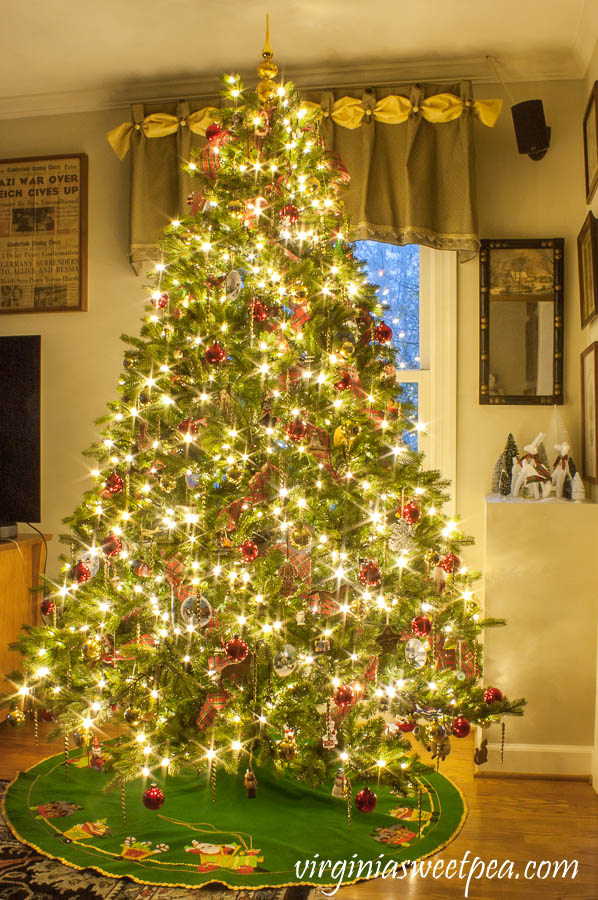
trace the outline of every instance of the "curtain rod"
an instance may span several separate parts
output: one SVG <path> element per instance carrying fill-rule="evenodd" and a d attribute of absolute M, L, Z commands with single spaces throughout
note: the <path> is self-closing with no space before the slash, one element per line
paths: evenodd
<path fill-rule="evenodd" d="M 351 82 L 318 84 L 308 85 L 299 89 L 301 93 L 320 90 L 362 89 L 366 87 L 377 88 L 389 88 L 412 84 L 416 85 L 429 83 L 434 84 L 454 84 L 463 81 L 471 81 L 471 78 L 453 78 L 417 79 L 411 79 L 407 81 L 393 81 Z M 203 89 L 198 92 L 190 93 L 180 92 L 176 95 L 169 96 L 165 95 L 154 97 L 145 97 L 128 101 L 123 100 L 118 103 L 118 107 L 137 102 L 146 103 L 171 102 L 178 101 L 182 99 L 197 100 L 211 99 L 219 96 L 219 91 L 215 89 L 211 91 Z M 294 81 L 290 77 L 287 81 Z"/>

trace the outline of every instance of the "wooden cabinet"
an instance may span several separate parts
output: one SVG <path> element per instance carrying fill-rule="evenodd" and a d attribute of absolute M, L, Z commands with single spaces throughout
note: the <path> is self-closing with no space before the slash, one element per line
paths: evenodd
<path fill-rule="evenodd" d="M 2 676 L 20 667 L 20 653 L 9 651 L 8 646 L 18 636 L 22 623 L 38 624 L 40 619 L 39 608 L 42 596 L 38 593 L 31 593 L 31 588 L 38 585 L 40 572 L 44 562 L 44 547 L 42 538 L 38 535 L 27 534 L 10 541 L 0 543 L 0 693 L 11 693 L 12 687 Z M 0 722 L 5 719 L 8 710 L 0 710 Z M 47 540 L 52 536 L 46 536 Z"/>

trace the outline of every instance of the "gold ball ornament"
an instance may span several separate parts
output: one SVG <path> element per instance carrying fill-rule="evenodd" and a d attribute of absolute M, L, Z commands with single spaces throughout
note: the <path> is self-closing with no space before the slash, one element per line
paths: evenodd
<path fill-rule="evenodd" d="M 300 549 L 305 549 L 312 543 L 312 533 L 308 526 L 304 524 L 300 524 L 289 533 L 289 540 L 292 545 Z"/>
<path fill-rule="evenodd" d="M 100 642 L 95 636 L 85 641 L 82 648 L 82 654 L 85 659 L 89 661 L 96 661 L 100 658 L 101 652 L 101 646 Z"/>
<path fill-rule="evenodd" d="M 233 465 L 226 470 L 226 476 L 228 481 L 232 484 L 236 485 L 240 483 L 242 479 L 243 475 L 243 470 L 239 467 Z"/>
<path fill-rule="evenodd" d="M 277 85 L 272 81 L 268 79 L 258 83 L 256 90 L 259 101 L 265 105 L 274 100 L 277 95 Z"/>
<path fill-rule="evenodd" d="M 137 726 L 141 720 L 142 714 L 140 710 L 134 707 L 128 707 L 124 713 L 124 717 L 127 723 L 133 727 Z"/>
<path fill-rule="evenodd" d="M 176 484 L 176 479 L 168 475 L 162 475 L 158 480 L 159 487 L 166 493 L 170 493 L 175 490 Z"/>
<path fill-rule="evenodd" d="M 242 216 L 244 209 L 244 204 L 239 200 L 232 200 L 227 204 L 227 209 L 231 215 L 236 216 Z"/>
<path fill-rule="evenodd" d="M 336 447 L 341 446 L 345 446 L 349 449 L 351 449 L 358 437 L 361 431 L 361 426 L 356 422 L 352 420 L 348 420 L 336 428 L 333 435 L 333 445 Z"/>
<path fill-rule="evenodd" d="M 258 64 L 257 71 L 262 79 L 271 80 L 278 74 L 278 68 L 271 58 L 266 58 Z"/>
<path fill-rule="evenodd" d="M 306 303 L 308 296 L 308 289 L 305 285 L 301 284 L 293 285 L 292 292 L 295 299 L 301 304 Z"/>
<path fill-rule="evenodd" d="M 17 727 L 21 727 L 24 725 L 26 718 L 24 712 L 20 709 L 13 709 L 8 713 L 7 717 L 7 721 L 10 727 L 16 728 Z"/>
<path fill-rule="evenodd" d="M 305 182 L 305 188 L 308 193 L 316 193 L 320 188 L 320 183 L 318 179 L 314 176 L 309 176 Z"/>
<path fill-rule="evenodd" d="M 339 354 L 345 358 L 349 357 L 353 355 L 355 349 L 354 345 L 351 341 L 347 340 L 340 345 Z"/>
<path fill-rule="evenodd" d="M 287 762 L 294 760 L 296 753 L 296 744 L 294 738 L 286 737 L 276 743 L 277 752 L 280 759 Z"/>

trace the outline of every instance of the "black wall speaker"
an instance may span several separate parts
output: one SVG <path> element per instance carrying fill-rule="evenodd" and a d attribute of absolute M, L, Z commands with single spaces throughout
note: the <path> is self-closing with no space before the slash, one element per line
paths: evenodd
<path fill-rule="evenodd" d="M 528 154 L 532 160 L 540 160 L 546 153 L 550 144 L 550 128 L 546 124 L 542 100 L 528 100 L 515 104 L 511 108 L 519 154 Z"/>

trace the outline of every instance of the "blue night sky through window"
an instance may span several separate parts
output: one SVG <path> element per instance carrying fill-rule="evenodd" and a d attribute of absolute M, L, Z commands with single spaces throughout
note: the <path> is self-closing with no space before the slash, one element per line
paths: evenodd
<path fill-rule="evenodd" d="M 384 313 L 384 319 L 393 329 L 393 343 L 398 352 L 397 359 L 400 381 L 400 369 L 418 369 L 420 365 L 419 322 L 419 245 L 400 246 L 374 241 L 357 241 L 354 245 L 354 255 L 366 265 L 367 280 L 378 287 L 378 294 Z M 418 408 L 418 383 L 402 383 L 403 399 L 410 401 L 416 413 Z M 409 432 L 403 438 L 412 449 L 417 449 L 417 433 Z"/>

